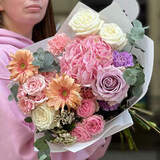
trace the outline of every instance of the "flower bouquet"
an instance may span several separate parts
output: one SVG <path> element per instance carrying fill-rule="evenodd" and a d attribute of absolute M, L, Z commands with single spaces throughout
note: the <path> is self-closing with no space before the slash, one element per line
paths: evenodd
<path fill-rule="evenodd" d="M 141 99 L 147 91 L 151 77 L 153 65 L 153 41 L 144 35 L 146 27 L 143 27 L 141 23 L 137 20 L 131 23 L 116 2 L 99 13 L 95 12 L 87 6 L 79 2 L 64 23 L 56 35 L 35 44 L 22 50 L 18 50 L 15 54 L 10 56 L 12 59 L 8 66 L 13 82 L 10 88 L 12 94 L 9 97 L 10 100 L 15 98 L 21 111 L 26 115 L 26 122 L 33 122 L 36 128 L 35 137 L 35 146 L 39 151 L 39 157 L 44 156 L 49 157 L 49 152 L 58 152 L 69 151 L 76 152 L 89 146 L 102 138 L 107 137 L 127 128 L 133 124 L 131 116 L 128 112 L 128 108 L 131 107 Z"/>

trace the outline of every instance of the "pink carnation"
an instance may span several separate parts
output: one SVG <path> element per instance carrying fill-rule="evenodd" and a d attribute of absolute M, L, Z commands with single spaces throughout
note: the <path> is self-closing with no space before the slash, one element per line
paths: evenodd
<path fill-rule="evenodd" d="M 96 106 L 94 101 L 91 99 L 86 99 L 82 100 L 82 102 L 81 106 L 79 106 L 77 110 L 77 115 L 81 117 L 86 118 L 93 115 L 94 114 L 96 110 Z"/>
<path fill-rule="evenodd" d="M 94 115 L 86 119 L 84 119 L 82 124 L 83 126 L 89 134 L 93 136 L 99 134 L 103 131 L 104 127 L 104 121 L 102 116 L 96 115 Z"/>
<path fill-rule="evenodd" d="M 48 42 L 49 51 L 54 55 L 58 55 L 64 52 L 65 48 L 67 45 L 67 44 L 71 42 L 71 39 L 64 33 L 60 33 L 62 34 L 57 34 L 50 40 Z"/>
<path fill-rule="evenodd" d="M 41 92 L 45 87 L 46 86 L 45 79 L 42 75 L 38 75 L 34 76 L 29 79 L 23 84 L 23 88 L 26 93 L 26 94 L 34 96 L 35 95 L 37 95 L 37 93 Z"/>
<path fill-rule="evenodd" d="M 97 80 L 95 80 L 92 86 L 93 92 L 97 98 L 98 100 L 102 100 L 106 101 L 110 104 L 115 105 L 113 104 L 121 103 L 122 100 L 126 97 L 127 97 L 127 94 L 129 87 L 123 77 L 123 72 L 118 68 L 113 67 L 115 66 L 110 66 L 108 67 L 99 69 L 98 72 L 97 76 Z"/>
<path fill-rule="evenodd" d="M 82 124 L 78 123 L 71 133 L 71 135 L 77 138 L 77 142 L 85 142 L 91 140 L 92 136 L 87 132 L 85 128 L 83 128 Z"/>
<path fill-rule="evenodd" d="M 28 97 L 24 97 L 24 98 L 19 99 L 18 104 L 19 102 L 19 106 L 23 113 L 26 114 L 30 114 L 31 110 L 33 110 L 35 108 L 34 101 L 31 101 L 33 100 L 26 98 Z"/>
<path fill-rule="evenodd" d="M 17 96 L 18 100 L 26 96 L 27 96 L 27 95 L 22 86 L 21 85 L 18 89 L 18 91 Z"/>
<path fill-rule="evenodd" d="M 40 91 L 37 95 L 33 96 L 28 96 L 29 99 L 33 101 L 34 101 L 35 104 L 39 104 L 44 102 L 44 101 L 48 100 L 48 99 L 43 91 L 41 93 Z"/>
<path fill-rule="evenodd" d="M 104 67 L 111 65 L 113 61 L 112 53 L 112 49 L 111 46 L 106 43 L 98 36 L 90 36 L 86 38 L 82 40 L 83 39 L 76 39 L 70 44 L 66 47 L 66 50 L 61 60 L 61 71 L 64 72 L 73 78 L 75 78 L 78 82 L 79 83 L 83 85 L 90 85 L 97 75 L 97 71 L 99 66 Z"/>

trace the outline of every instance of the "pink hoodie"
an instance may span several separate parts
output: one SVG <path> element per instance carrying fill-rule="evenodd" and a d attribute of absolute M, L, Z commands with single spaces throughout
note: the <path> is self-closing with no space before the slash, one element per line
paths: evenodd
<path fill-rule="evenodd" d="M 28 124 L 24 122 L 24 115 L 20 111 L 15 101 L 8 101 L 8 95 L 11 93 L 7 87 L 10 81 L 9 78 L 9 73 L 6 67 L 10 60 L 9 53 L 15 53 L 17 49 L 21 49 L 30 45 L 34 42 L 18 34 L 4 29 L 0 29 L 0 98 L 1 96 L 0 105 L 0 128 L 1 126 L 0 133 L 0 155 L 1 159 L 8 160 L 37 160 L 37 154 L 33 148 L 33 137 L 34 133 L 32 124 Z M 52 159 L 57 160 L 72 160 L 70 159 L 79 160 L 84 160 L 88 158 L 91 160 L 97 160 L 104 155 L 105 151 L 110 143 L 111 138 L 110 137 L 106 140 L 102 139 L 91 146 L 76 153 L 68 152 L 59 153 L 55 153 L 51 155 Z"/>

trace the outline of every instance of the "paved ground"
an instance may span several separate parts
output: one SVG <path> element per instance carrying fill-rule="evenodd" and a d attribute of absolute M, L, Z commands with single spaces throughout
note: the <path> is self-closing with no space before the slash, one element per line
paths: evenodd
<path fill-rule="evenodd" d="M 117 151 L 108 151 L 106 154 L 101 160 L 160 160 L 160 150 L 159 152 L 157 151 L 145 151 L 131 152 L 127 151 L 125 152 L 121 151 L 123 152 Z"/>

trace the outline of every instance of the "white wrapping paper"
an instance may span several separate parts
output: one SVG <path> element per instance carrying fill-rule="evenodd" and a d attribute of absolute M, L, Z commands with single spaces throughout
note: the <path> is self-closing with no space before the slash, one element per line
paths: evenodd
<path fill-rule="evenodd" d="M 110 136 L 133 125 L 133 122 L 131 117 L 128 111 L 128 109 L 127 109 L 119 115 L 113 119 L 106 123 L 105 128 L 103 133 L 97 136 L 91 141 L 83 143 L 77 143 L 71 146 L 64 146 L 52 144 L 49 144 L 51 149 L 51 152 L 60 152 L 69 151 L 76 152 L 81 150 L 91 145 L 100 139 L 103 138 Z M 150 82 L 152 73 L 154 56 L 154 47 L 153 42 L 149 37 L 145 36 L 143 40 L 141 40 L 138 44 L 141 48 L 145 50 L 145 52 L 144 53 L 137 49 L 133 49 L 134 54 L 137 56 L 140 63 L 144 68 L 145 78 L 145 82 L 143 86 L 143 92 L 139 98 L 134 98 L 130 100 L 130 106 L 132 106 L 138 102 L 146 93 Z M 100 17 L 108 23 L 108 22 L 112 22 L 117 24 L 121 27 L 124 32 L 129 32 L 132 27 L 130 20 L 128 18 L 116 2 L 113 2 L 110 6 L 100 12 Z M 74 37 L 74 33 L 68 25 L 68 23 L 71 18 L 79 9 L 88 8 L 90 8 L 80 2 L 79 2 L 72 11 L 58 32 L 59 33 L 66 32 L 70 37 Z M 40 47 L 44 48 L 42 49 L 47 49 L 47 42 L 49 38 L 34 44 L 33 45 L 26 48 L 33 52 L 37 50 Z M 38 136 L 40 135 L 35 135 L 35 140 Z"/>

